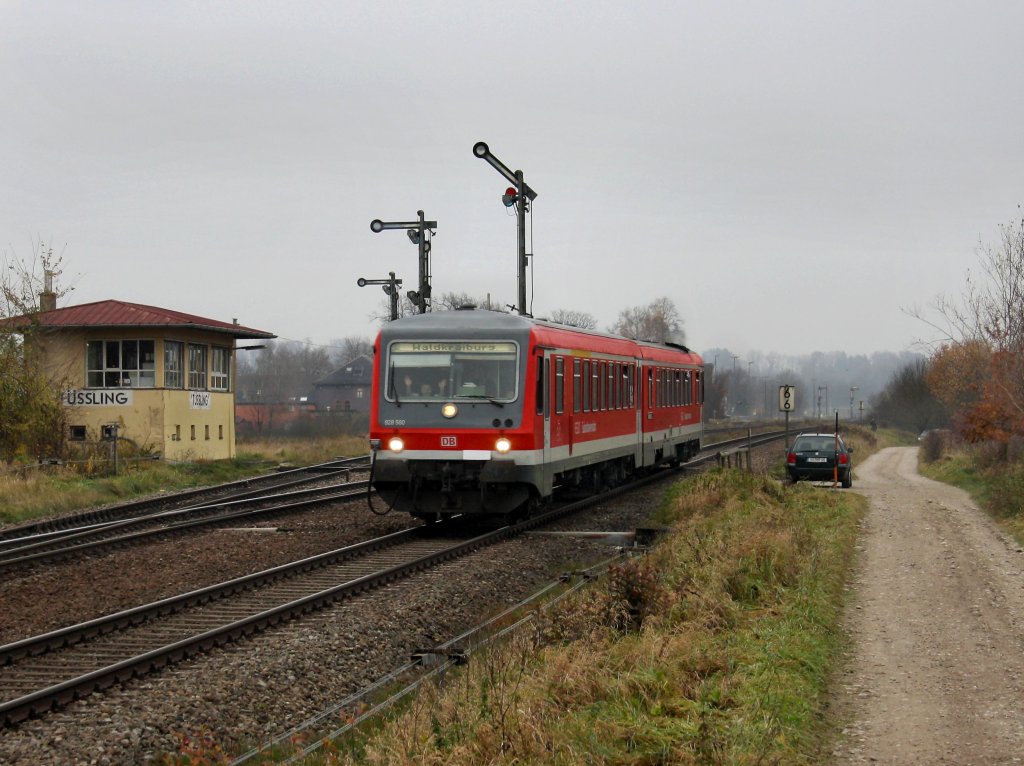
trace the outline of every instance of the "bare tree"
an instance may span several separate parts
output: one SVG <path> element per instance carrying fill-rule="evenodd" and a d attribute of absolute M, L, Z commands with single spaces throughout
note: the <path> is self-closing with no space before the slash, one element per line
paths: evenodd
<path fill-rule="evenodd" d="M 32 255 L 26 259 L 19 258 L 13 251 L 4 251 L 0 267 L 0 317 L 29 315 L 38 310 L 39 295 L 49 287 L 57 300 L 63 298 L 73 290 L 73 286 L 57 287 L 57 278 L 64 273 L 64 253 L 55 254 L 53 248 L 40 239 L 33 242 Z"/>
<path fill-rule="evenodd" d="M 40 354 L 36 353 L 40 293 L 46 292 L 54 302 L 72 289 L 55 290 L 52 280 L 62 272 L 63 255 L 54 255 L 52 248 L 40 240 L 34 243 L 32 256 L 26 261 L 5 250 L 0 268 L 0 318 L 12 321 L 0 323 L 0 461 L 33 459 L 44 455 L 55 456 L 62 454 L 66 429 L 61 392 L 67 381 L 50 379 L 43 368 Z"/>
<path fill-rule="evenodd" d="M 644 306 L 631 307 L 620 311 L 618 321 L 608 329 L 610 331 L 633 339 L 655 341 L 668 341 L 682 344 L 686 342 L 682 319 L 673 301 L 667 297 L 661 297 Z"/>
<path fill-rule="evenodd" d="M 944 376 L 934 376 L 931 381 L 937 386 L 943 381 L 942 390 L 936 392 L 948 406 L 958 405 L 953 417 L 964 436 L 974 440 L 990 439 L 1005 442 L 1015 433 L 1024 433 L 1024 218 L 999 227 L 1001 236 L 995 245 L 979 244 L 980 277 L 968 274 L 965 289 L 959 301 L 941 295 L 933 306 L 940 319 L 932 320 L 916 310 L 909 312 L 943 335 L 933 360 L 943 369 L 959 371 L 956 380 L 963 390 L 951 390 Z M 982 370 L 973 369 L 970 375 L 965 367 L 965 359 L 968 367 L 984 366 Z"/>
<path fill-rule="evenodd" d="M 312 388 L 312 383 L 330 373 L 333 368 L 327 351 L 323 348 L 308 342 L 290 341 L 269 341 L 266 348 L 239 360 L 237 369 L 238 385 L 238 397 L 240 401 L 269 403 L 280 403 L 297 399 L 308 394 Z"/>
<path fill-rule="evenodd" d="M 333 365 L 340 366 L 362 355 L 372 356 L 374 343 L 373 339 L 362 336 L 347 336 L 349 337 L 330 340 L 329 345 L 331 349 L 330 358 Z"/>
<path fill-rule="evenodd" d="M 574 310 L 561 309 L 557 309 L 551 313 L 550 319 L 554 322 L 583 329 L 595 329 L 597 326 L 597 321 L 594 316 L 586 312 Z"/>

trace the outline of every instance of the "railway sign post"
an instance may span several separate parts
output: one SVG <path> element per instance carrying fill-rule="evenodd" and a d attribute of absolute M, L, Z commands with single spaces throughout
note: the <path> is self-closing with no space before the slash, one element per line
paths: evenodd
<path fill-rule="evenodd" d="M 486 161 L 511 183 L 515 184 L 515 188 L 509 188 L 501 198 L 506 207 L 516 206 L 517 215 L 518 247 L 517 263 L 518 269 L 518 315 L 529 316 L 526 300 L 526 270 L 527 264 L 526 243 L 526 214 L 529 209 L 529 203 L 533 201 L 538 194 L 525 183 L 523 171 L 519 170 L 513 172 L 491 153 L 487 144 L 481 141 L 473 146 L 473 155 Z"/>
<path fill-rule="evenodd" d="M 418 214 L 418 220 L 410 222 L 387 222 L 377 219 L 372 220 L 370 226 L 372 232 L 377 233 L 387 229 L 406 229 L 411 243 L 418 245 L 419 261 L 419 287 L 417 291 L 410 291 L 407 296 L 413 304 L 417 306 L 420 313 L 426 313 L 431 293 L 429 259 L 431 248 L 429 237 L 437 227 L 437 221 L 424 221 L 424 211 L 420 210 Z"/>
<path fill-rule="evenodd" d="M 779 410 L 785 414 L 785 443 L 787 452 L 789 445 L 789 418 L 790 412 L 795 411 L 796 401 L 796 387 L 792 385 L 781 385 L 779 388 Z"/>
<path fill-rule="evenodd" d="M 398 318 L 398 297 L 399 293 L 398 289 L 404 281 L 395 277 L 395 272 L 389 272 L 389 279 L 371 279 L 359 278 L 356 283 L 360 288 L 369 285 L 383 285 L 382 290 L 390 297 L 390 318 L 392 322 Z"/>

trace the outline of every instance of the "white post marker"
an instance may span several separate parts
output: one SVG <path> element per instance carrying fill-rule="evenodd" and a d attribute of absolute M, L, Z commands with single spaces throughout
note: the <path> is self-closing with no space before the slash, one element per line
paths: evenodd
<path fill-rule="evenodd" d="M 789 441 L 789 415 L 791 411 L 795 411 L 796 403 L 796 387 L 792 385 L 781 385 L 779 388 L 779 410 L 785 413 L 785 429 L 786 433 L 785 440 L 786 450 L 788 453 Z"/>

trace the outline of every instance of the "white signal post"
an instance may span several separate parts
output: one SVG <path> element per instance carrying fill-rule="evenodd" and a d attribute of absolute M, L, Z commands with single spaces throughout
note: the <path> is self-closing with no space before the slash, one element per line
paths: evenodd
<path fill-rule="evenodd" d="M 785 432 L 786 430 L 785 442 L 787 453 L 789 445 L 789 416 L 791 411 L 795 411 L 796 405 L 796 387 L 792 385 L 781 385 L 779 388 L 779 410 L 783 412 L 785 416 Z"/>

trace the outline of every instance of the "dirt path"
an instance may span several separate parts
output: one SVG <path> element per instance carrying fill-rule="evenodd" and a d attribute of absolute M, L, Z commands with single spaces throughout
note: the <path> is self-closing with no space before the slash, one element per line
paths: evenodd
<path fill-rule="evenodd" d="M 852 657 L 839 682 L 833 706 L 845 728 L 833 752 L 836 766 L 848 764 L 1024 764 L 1024 552 L 977 509 L 964 491 L 920 477 L 916 472 L 917 448 L 890 448 L 871 457 L 856 469 L 854 488 L 867 496 L 871 506 L 862 531 L 862 554 L 845 623 L 853 638 Z"/>

